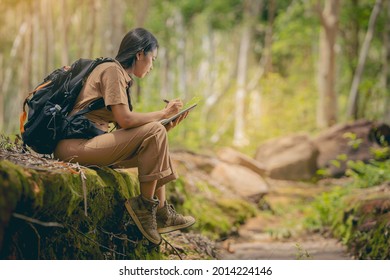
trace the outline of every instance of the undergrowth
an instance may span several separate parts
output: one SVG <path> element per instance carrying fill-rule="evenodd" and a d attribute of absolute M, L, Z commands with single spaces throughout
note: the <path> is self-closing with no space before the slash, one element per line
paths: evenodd
<path fill-rule="evenodd" d="M 390 259 L 390 202 L 390 194 L 389 190 L 390 176 L 390 160 L 373 160 L 368 163 L 364 163 L 360 161 L 348 161 L 348 168 L 346 174 L 351 180 L 345 185 L 334 186 L 332 190 L 321 194 L 312 204 L 313 211 L 306 217 L 304 223 L 306 228 L 313 231 L 329 232 L 342 241 L 357 258 L 362 259 Z"/>

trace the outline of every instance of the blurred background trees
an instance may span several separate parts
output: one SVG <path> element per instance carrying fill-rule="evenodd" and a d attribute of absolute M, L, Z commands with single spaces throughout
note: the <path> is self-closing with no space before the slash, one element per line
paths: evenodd
<path fill-rule="evenodd" d="M 179 97 L 188 102 L 198 100 L 199 105 L 182 125 L 170 135 L 175 147 L 196 149 L 227 145 L 234 145 L 251 154 L 259 143 L 269 138 L 300 131 L 314 133 L 333 124 L 361 118 L 390 121 L 389 61 L 390 57 L 390 2 L 378 0 L 213 0 L 130 0 L 0 0 L 0 131 L 7 134 L 19 133 L 18 117 L 24 98 L 48 73 L 81 57 L 90 58 L 105 56 L 114 57 L 124 34 L 133 27 L 143 26 L 156 35 L 160 45 L 158 59 L 152 72 L 144 80 L 138 80 L 132 92 L 136 110 L 157 110 L 164 106 L 161 99 Z"/>

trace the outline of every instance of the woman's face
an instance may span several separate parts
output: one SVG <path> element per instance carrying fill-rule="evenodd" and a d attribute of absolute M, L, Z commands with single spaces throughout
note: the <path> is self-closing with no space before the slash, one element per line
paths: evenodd
<path fill-rule="evenodd" d="M 146 52 L 148 53 L 142 52 L 138 53 L 136 59 L 133 70 L 133 73 L 136 77 L 141 78 L 145 77 L 153 68 L 153 62 L 157 57 L 157 48 L 156 48 L 152 51 Z"/>

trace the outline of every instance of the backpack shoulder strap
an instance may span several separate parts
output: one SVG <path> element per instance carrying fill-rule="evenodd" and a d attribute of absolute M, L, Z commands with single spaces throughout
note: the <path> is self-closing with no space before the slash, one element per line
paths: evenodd
<path fill-rule="evenodd" d="M 100 109 L 105 107 L 104 99 L 102 98 L 100 98 L 96 100 L 91 102 L 87 107 L 77 112 L 74 116 L 81 115 L 88 113 L 95 110 Z"/>

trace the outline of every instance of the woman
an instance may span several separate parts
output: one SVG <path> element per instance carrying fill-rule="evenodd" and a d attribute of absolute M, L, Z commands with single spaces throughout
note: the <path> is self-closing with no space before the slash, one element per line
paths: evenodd
<path fill-rule="evenodd" d="M 88 78 L 77 100 L 71 115 L 84 108 L 93 101 L 103 97 L 106 107 L 89 113 L 86 117 L 102 130 L 108 131 L 111 121 L 121 128 L 90 139 L 66 139 L 59 142 L 54 153 L 56 157 L 62 160 L 72 160 L 84 165 L 91 165 L 121 167 L 138 167 L 140 187 L 140 195 L 127 201 L 126 208 L 139 229 L 148 240 L 155 244 L 160 244 L 161 240 L 160 234 L 188 227 L 195 223 L 195 219 L 190 216 L 183 216 L 177 213 L 172 206 L 166 202 L 165 184 L 177 178 L 172 166 L 168 149 L 167 132 L 181 122 L 186 114 L 164 127 L 158 122 L 179 112 L 183 105 L 181 101 L 177 99 L 170 101 L 163 110 L 145 113 L 133 112 L 127 90 L 131 87 L 133 75 L 139 78 L 145 77 L 153 68 L 153 61 L 157 58 L 158 43 L 155 37 L 149 32 L 142 28 L 136 28 L 127 33 L 121 43 L 115 62 L 102 63 L 94 69 Z"/>

